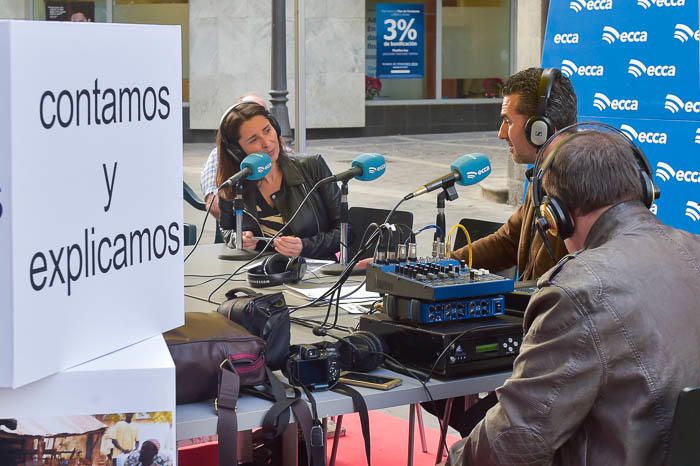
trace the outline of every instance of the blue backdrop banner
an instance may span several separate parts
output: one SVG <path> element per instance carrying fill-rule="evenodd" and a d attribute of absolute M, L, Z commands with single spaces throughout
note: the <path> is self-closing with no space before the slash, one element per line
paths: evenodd
<path fill-rule="evenodd" d="M 546 67 L 556 67 L 571 79 L 578 97 L 579 120 L 605 122 L 618 128 L 640 147 L 650 161 L 654 182 L 660 186 L 662 195 L 652 208 L 662 222 L 700 234 L 700 93 L 698 0 L 562 0 L 550 3 L 542 64 Z"/>

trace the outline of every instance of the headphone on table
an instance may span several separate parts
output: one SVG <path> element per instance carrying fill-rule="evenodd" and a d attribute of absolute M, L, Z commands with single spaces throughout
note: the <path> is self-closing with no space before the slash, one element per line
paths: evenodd
<path fill-rule="evenodd" d="M 550 243 L 546 236 L 547 232 L 562 239 L 568 238 L 572 235 L 575 226 L 571 215 L 561 200 L 554 196 L 547 195 L 542 185 L 544 174 L 552 164 L 558 150 L 570 140 L 585 133 L 574 132 L 558 144 L 552 152 L 540 164 L 536 162 L 533 176 L 531 180 L 532 200 L 534 206 L 535 224 L 546 245 Z M 594 122 L 583 122 L 570 125 L 553 134 L 539 149 L 536 160 L 539 161 L 547 148 L 557 136 L 571 130 L 586 127 L 602 128 L 611 132 L 623 139 L 632 150 L 636 163 L 642 189 L 642 201 L 647 208 L 651 207 L 654 200 L 660 197 L 660 189 L 653 183 L 651 169 L 647 159 L 641 149 L 630 140 L 622 131 L 615 127 L 604 123 Z"/>
<path fill-rule="evenodd" d="M 367 372 L 375 369 L 384 363 L 384 353 L 388 352 L 384 340 L 372 332 L 364 331 L 357 331 L 339 339 L 335 345 L 339 358 L 339 362 L 342 369 L 346 370 L 362 372 Z"/>
<path fill-rule="evenodd" d="M 288 257 L 277 253 L 267 257 L 258 265 L 248 270 L 247 274 L 247 278 L 250 285 L 255 288 L 271 287 L 288 283 L 298 283 L 304 276 L 307 269 L 307 264 L 304 258 L 299 256 L 293 257 Z"/>
<path fill-rule="evenodd" d="M 223 128 L 227 118 L 231 113 L 240 109 L 244 105 L 254 105 L 261 108 L 264 112 L 260 115 L 268 119 L 268 120 L 275 131 L 278 139 L 280 138 L 281 130 L 279 123 L 266 108 L 255 102 L 245 101 L 233 105 L 223 115 L 220 122 L 219 132 L 223 148 L 239 165 L 246 156 L 245 153 L 238 143 L 229 141 Z"/>
<path fill-rule="evenodd" d="M 560 71 L 555 68 L 545 68 L 542 73 L 538 87 L 538 101 L 537 112 L 527 120 L 525 127 L 525 133 L 528 140 L 534 147 L 541 147 L 547 142 L 554 133 L 554 126 L 552 122 L 546 114 L 547 106 L 555 81 L 560 75 Z"/>

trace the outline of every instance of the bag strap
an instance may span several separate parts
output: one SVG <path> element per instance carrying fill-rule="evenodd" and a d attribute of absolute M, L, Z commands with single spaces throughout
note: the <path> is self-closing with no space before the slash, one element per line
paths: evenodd
<path fill-rule="evenodd" d="M 343 383 L 337 383 L 332 389 L 332 391 L 351 397 L 353 401 L 353 407 L 355 411 L 359 413 L 363 438 L 364 440 L 366 457 L 368 466 L 371 466 L 371 459 L 370 455 L 371 449 L 370 440 L 371 442 L 369 418 L 367 405 L 362 395 L 355 389 Z"/>
<path fill-rule="evenodd" d="M 276 401 L 263 418 L 263 428 L 275 432 L 274 437 L 280 436 L 290 421 L 290 407 L 303 434 L 310 466 L 325 466 L 325 434 L 317 415 L 315 399 L 306 387 L 302 387 L 312 407 L 313 417 L 307 403 L 301 398 L 298 390 L 292 387 L 290 393 L 270 369 L 265 368 L 271 394 Z M 240 392 L 240 378 L 230 360 L 226 359 L 221 365 L 221 371 L 218 389 L 218 397 L 215 404 L 218 413 L 217 430 L 219 441 L 219 466 L 237 466 L 237 434 L 238 430 L 236 408 Z M 352 397 L 354 406 L 360 415 L 367 459 L 370 466 L 369 420 L 366 404 L 360 393 L 344 384 L 336 384 L 337 391 Z"/>
<path fill-rule="evenodd" d="M 236 293 L 240 292 L 244 293 L 247 297 L 255 297 L 262 296 L 263 294 L 252 289 L 247 287 L 237 287 L 229 290 L 225 293 L 226 299 L 233 299 L 239 297 Z"/>
<path fill-rule="evenodd" d="M 215 405 L 218 414 L 217 427 L 219 455 L 219 466 L 237 466 L 237 434 L 238 430 L 237 426 L 236 407 L 240 389 L 240 379 L 233 366 L 227 358 L 221 365 L 221 371 L 218 389 L 218 395 Z"/>
<path fill-rule="evenodd" d="M 303 430 L 307 450 L 310 466 L 325 466 L 326 462 L 325 451 L 325 433 L 318 417 L 315 399 L 308 388 L 302 385 L 302 388 L 311 406 L 311 413 L 309 413 L 308 405 L 304 404 L 306 413 L 301 413 L 307 419 L 301 419 L 297 418 Z M 296 417 L 298 411 L 294 411 Z"/>
<path fill-rule="evenodd" d="M 314 409 L 313 418 L 307 403 L 301 398 L 299 390 L 294 387 L 286 387 L 267 366 L 266 371 L 270 384 L 270 390 L 276 402 L 267 412 L 262 423 L 263 429 L 274 433 L 273 437 L 277 437 L 283 433 L 289 422 L 289 408 L 294 413 L 295 419 L 303 435 L 309 466 L 325 466 L 325 452 L 324 443 L 325 437 L 322 426 L 315 414 L 315 401 L 309 392 L 305 392 Z"/>

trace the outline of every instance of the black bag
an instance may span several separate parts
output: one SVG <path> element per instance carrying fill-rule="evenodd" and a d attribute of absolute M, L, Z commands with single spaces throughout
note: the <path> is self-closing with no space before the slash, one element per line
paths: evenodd
<path fill-rule="evenodd" d="M 236 408 L 240 392 L 245 389 L 247 393 L 262 395 L 266 393 L 255 390 L 253 386 L 266 387 L 270 399 L 276 401 L 265 417 L 263 428 L 271 439 L 279 437 L 289 422 L 291 409 L 304 432 L 307 456 L 312 457 L 311 452 L 323 451 L 323 445 L 312 445 L 311 437 L 315 427 L 308 406 L 300 397 L 299 391 L 295 389 L 289 390 L 283 385 L 265 364 L 265 341 L 242 326 L 217 313 L 185 312 L 185 325 L 163 334 L 176 367 L 176 399 L 178 404 L 204 400 L 216 397 L 215 405 L 218 414 L 217 431 L 219 438 L 219 466 L 232 466 L 236 465 L 237 445 L 237 425 Z M 289 325 L 287 313 L 287 330 Z"/>
<path fill-rule="evenodd" d="M 226 293 L 227 300 L 218 307 L 217 311 L 245 328 L 253 334 L 265 340 L 266 344 L 265 358 L 268 367 L 275 371 L 284 367 L 289 356 L 290 338 L 290 327 L 289 310 L 282 292 L 267 294 L 259 293 L 249 288 L 233 288 Z"/>
<path fill-rule="evenodd" d="M 180 404 L 201 401 L 217 397 L 219 377 L 224 363 L 229 363 L 233 365 L 241 379 L 241 385 L 252 386 L 263 383 L 266 379 L 264 356 L 265 342 L 259 337 L 253 335 L 241 325 L 231 321 L 216 313 L 185 312 L 185 325 L 165 333 L 164 337 L 176 368 L 176 402 Z"/>

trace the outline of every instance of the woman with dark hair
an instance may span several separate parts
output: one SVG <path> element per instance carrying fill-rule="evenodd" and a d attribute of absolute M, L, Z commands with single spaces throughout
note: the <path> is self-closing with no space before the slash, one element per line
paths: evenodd
<path fill-rule="evenodd" d="M 243 248 L 261 250 L 266 244 L 254 238 L 263 236 L 272 237 L 288 222 L 304 198 L 318 181 L 332 175 L 322 156 L 291 156 L 286 153 L 277 122 L 263 106 L 249 101 L 232 106 L 224 115 L 217 135 L 218 163 L 216 182 L 220 185 L 240 170 L 240 163 L 248 155 L 254 153 L 267 153 L 273 163 L 270 171 L 261 181 L 243 181 L 243 195 L 245 207 L 242 236 Z M 330 182 L 324 184 L 315 190 L 304 204 L 294 220 L 273 243 L 275 251 L 288 257 L 299 256 L 323 259 L 335 259 L 335 253 L 339 250 L 340 234 L 340 191 L 336 183 Z M 232 201 L 234 194 L 231 188 L 220 191 L 220 227 L 229 244 L 235 225 Z"/>

